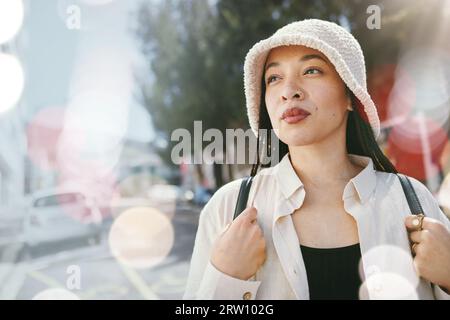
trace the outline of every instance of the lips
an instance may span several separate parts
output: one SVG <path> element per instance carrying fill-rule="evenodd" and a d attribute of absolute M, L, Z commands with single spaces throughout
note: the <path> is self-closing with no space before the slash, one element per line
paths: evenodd
<path fill-rule="evenodd" d="M 298 107 L 288 108 L 282 115 L 282 120 L 283 120 L 290 124 L 296 123 L 304 119 L 311 114 L 305 110 Z"/>

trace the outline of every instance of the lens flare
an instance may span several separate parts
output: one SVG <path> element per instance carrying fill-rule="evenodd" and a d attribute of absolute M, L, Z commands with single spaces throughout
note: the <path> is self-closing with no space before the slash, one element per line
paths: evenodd
<path fill-rule="evenodd" d="M 143 207 L 136 207 L 123 212 L 114 222 L 109 233 L 109 244 L 112 255 L 120 262 L 128 266 L 139 269 L 149 268 L 159 264 L 167 257 L 173 245 L 174 239 L 174 230 L 170 220 L 156 209 Z"/>
<path fill-rule="evenodd" d="M 373 101 L 377 107 L 378 116 L 383 127 L 392 120 L 388 118 L 388 113 L 389 97 L 394 87 L 395 81 L 395 74 L 400 72 L 397 65 L 393 64 L 383 64 L 381 65 L 377 65 L 373 67 L 371 72 L 368 75 L 368 89 Z M 412 98 L 413 96 L 412 94 L 408 94 L 407 97 Z M 407 105 L 411 105 L 409 102 Z"/>
<path fill-rule="evenodd" d="M 408 116 L 413 116 L 419 113 L 423 113 L 442 126 L 447 120 L 450 113 L 450 109 L 448 105 L 450 98 L 450 55 L 444 51 L 436 49 L 423 48 L 418 48 L 408 51 L 400 60 L 396 72 L 395 84 L 390 97 L 389 113 L 395 116 L 409 112 Z"/>
<path fill-rule="evenodd" d="M 72 97 L 66 111 L 65 127 L 69 130 L 83 128 L 89 138 L 85 142 L 83 146 L 86 154 L 107 152 L 121 146 L 126 132 L 128 121 L 128 111 L 129 101 L 113 94 L 109 92 L 101 92 L 92 90 L 84 92 Z"/>
<path fill-rule="evenodd" d="M 83 171 L 92 173 L 94 168 L 96 171 L 96 176 L 102 176 L 110 174 L 118 164 L 124 144 L 124 138 L 127 122 L 127 103 L 114 96 L 96 92 L 86 92 L 74 97 L 69 104 L 67 108 L 64 123 L 64 129 L 61 135 L 58 145 L 58 161 L 60 170 L 67 176 L 76 176 Z"/>

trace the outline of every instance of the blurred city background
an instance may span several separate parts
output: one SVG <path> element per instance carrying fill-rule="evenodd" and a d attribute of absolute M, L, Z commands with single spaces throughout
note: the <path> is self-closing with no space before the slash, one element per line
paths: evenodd
<path fill-rule="evenodd" d="M 286 23 L 306 18 L 319 18 L 334 21 L 351 31 L 360 42 L 365 55 L 369 90 L 377 106 L 382 126 L 379 144 L 400 172 L 417 178 L 429 188 L 446 214 L 450 216 L 450 154 L 449 131 L 450 96 L 450 0 L 397 0 L 393 1 L 323 0 L 169 0 L 0 0 L 0 299 L 181 299 L 184 290 L 200 211 L 215 191 L 224 184 L 249 173 L 249 165 L 173 163 L 171 134 L 175 129 L 184 128 L 192 132 L 194 121 L 201 120 L 203 129 L 248 128 L 243 87 L 243 67 L 245 55 L 254 43 L 269 36 Z M 226 145 L 218 158 L 240 151 Z M 374 19 L 378 13 L 381 19 L 379 26 Z M 194 149 L 201 151 L 207 142 Z"/>

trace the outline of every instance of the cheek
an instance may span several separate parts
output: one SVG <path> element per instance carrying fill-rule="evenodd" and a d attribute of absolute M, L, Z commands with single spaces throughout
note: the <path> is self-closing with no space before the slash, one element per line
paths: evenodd
<path fill-rule="evenodd" d="M 328 86 L 329 90 L 324 91 L 323 89 L 317 90 L 316 91 L 312 90 L 311 92 L 311 96 L 315 106 L 314 111 L 319 112 L 320 115 L 328 118 L 332 120 L 335 119 L 341 118 L 345 113 L 348 101 L 346 96 L 343 90 L 340 86 L 336 87 Z"/>
<path fill-rule="evenodd" d="M 278 123 L 277 119 L 278 119 L 276 107 L 276 102 L 273 94 L 269 93 L 266 93 L 265 98 L 265 102 L 266 106 L 273 128 L 277 128 L 278 127 Z"/>
<path fill-rule="evenodd" d="M 274 109 L 275 107 L 275 93 L 274 95 L 273 90 L 269 91 L 266 91 L 265 96 L 265 103 L 268 109 Z"/>

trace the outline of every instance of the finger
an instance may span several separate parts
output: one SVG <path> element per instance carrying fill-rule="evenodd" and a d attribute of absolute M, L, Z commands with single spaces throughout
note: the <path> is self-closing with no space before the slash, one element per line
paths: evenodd
<path fill-rule="evenodd" d="M 240 216 L 242 216 L 241 220 L 245 220 L 251 223 L 253 223 L 257 218 L 257 211 L 255 207 L 249 207 L 244 210 Z"/>
<path fill-rule="evenodd" d="M 417 253 L 419 249 L 420 243 L 413 243 L 412 247 L 411 248 L 412 251 L 414 255 L 417 255 Z"/>
<path fill-rule="evenodd" d="M 423 239 L 422 237 L 423 235 L 423 231 L 414 231 L 409 234 L 409 236 L 411 241 L 416 243 L 420 243 Z"/>
<path fill-rule="evenodd" d="M 253 224 L 254 231 L 258 234 L 262 236 L 263 236 L 263 231 L 262 229 L 258 223 L 254 223 L 256 224 Z"/>
<path fill-rule="evenodd" d="M 230 227 L 232 223 L 231 222 L 227 224 L 223 230 L 222 233 L 225 233 L 227 230 L 228 232 L 228 230 Z"/>
<path fill-rule="evenodd" d="M 420 219 L 418 216 L 414 215 L 410 215 L 405 218 L 405 225 L 409 232 L 414 231 L 420 230 Z M 422 227 L 423 229 L 423 224 L 424 222 L 422 220 Z"/>
<path fill-rule="evenodd" d="M 414 215 L 406 216 L 405 223 L 406 226 L 409 232 L 419 230 L 420 222 L 418 217 Z M 432 230 L 436 223 L 439 223 L 439 221 L 435 219 L 427 217 L 424 217 L 422 221 L 422 230 Z"/>

